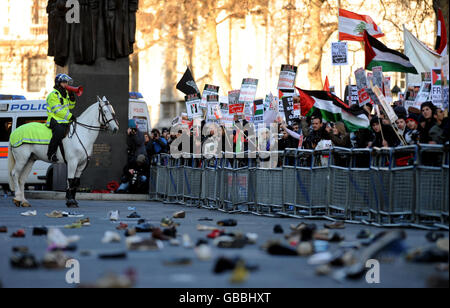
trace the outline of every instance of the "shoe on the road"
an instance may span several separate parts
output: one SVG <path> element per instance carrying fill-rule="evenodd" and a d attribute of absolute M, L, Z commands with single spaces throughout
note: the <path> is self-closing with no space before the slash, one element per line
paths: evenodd
<path fill-rule="evenodd" d="M 81 219 L 76 222 L 77 223 L 81 224 L 83 226 L 89 226 L 91 225 L 90 220 L 89 218 L 84 218 L 86 219 Z"/>
<path fill-rule="evenodd" d="M 126 217 L 128 218 L 134 219 L 137 218 L 141 218 L 141 216 L 136 212 L 135 212 L 131 213 L 131 214 Z"/>
<path fill-rule="evenodd" d="M 177 229 L 174 227 L 170 227 L 172 228 L 167 228 L 163 230 L 163 234 L 168 237 L 171 238 L 176 238 L 177 233 Z"/>
<path fill-rule="evenodd" d="M 177 211 L 179 212 L 175 212 L 173 215 L 173 218 L 185 218 L 186 214 L 185 211 Z"/>
<path fill-rule="evenodd" d="M 324 224 L 324 227 L 328 229 L 345 229 L 345 225 L 344 222 L 339 221 L 329 224 Z"/>
<path fill-rule="evenodd" d="M 12 246 L 12 251 L 15 253 L 27 254 L 29 251 L 28 247 L 26 246 L 14 246 L 13 248 Z"/>
<path fill-rule="evenodd" d="M 233 219 L 226 219 L 228 220 L 223 220 L 216 223 L 220 226 L 230 227 L 237 226 L 237 221 Z"/>
<path fill-rule="evenodd" d="M 8 232 L 8 228 L 5 226 L 0 226 L 0 233 L 7 233 Z"/>
<path fill-rule="evenodd" d="M 119 243 L 121 240 L 121 238 L 119 234 L 115 232 L 111 231 L 106 231 L 102 240 L 102 243 Z"/>
<path fill-rule="evenodd" d="M 10 262 L 11 266 L 15 268 L 28 269 L 35 269 L 39 267 L 39 266 L 34 256 L 34 255 L 26 253 L 27 254 L 23 254 L 15 255 L 10 258 Z"/>
<path fill-rule="evenodd" d="M 66 265 L 66 262 L 70 259 L 61 251 L 53 251 L 55 252 L 50 252 L 45 255 L 41 263 L 44 268 L 51 269 L 64 269 Z"/>
<path fill-rule="evenodd" d="M 85 217 L 83 216 L 85 215 L 74 212 L 68 212 L 62 211 L 64 212 L 60 212 L 62 213 L 63 217 L 76 218 L 80 218 Z"/>
<path fill-rule="evenodd" d="M 61 218 L 63 217 L 63 213 L 59 211 L 53 211 L 50 213 L 46 213 L 45 215 L 50 218 Z"/>
<path fill-rule="evenodd" d="M 185 266 L 190 265 L 192 264 L 192 260 L 190 258 L 184 257 L 180 257 L 182 258 L 176 258 L 169 260 L 165 260 L 163 263 L 164 265 L 169 266 Z"/>
<path fill-rule="evenodd" d="M 168 236 L 164 235 L 161 229 L 159 228 L 155 228 L 152 233 L 152 238 L 163 241 L 167 241 L 171 239 Z"/>
<path fill-rule="evenodd" d="M 175 227 L 180 225 L 176 223 L 175 224 L 173 220 L 167 217 L 161 220 L 161 226 L 166 228 L 169 227 L 175 226 Z"/>
<path fill-rule="evenodd" d="M 445 237 L 446 236 L 442 233 L 433 231 L 431 231 L 426 234 L 426 238 L 428 241 L 433 243 L 438 241 L 440 239 Z"/>
<path fill-rule="evenodd" d="M 24 238 L 25 236 L 25 231 L 24 229 L 20 229 L 18 230 L 11 235 L 11 237 L 16 238 Z"/>
<path fill-rule="evenodd" d="M 197 257 L 200 261 L 209 261 L 212 257 L 212 251 L 210 247 L 206 244 L 200 244 L 202 245 L 197 245 L 194 249 L 194 251 Z"/>
<path fill-rule="evenodd" d="M 82 227 L 82 224 L 80 223 L 74 223 L 72 224 L 68 224 L 64 226 L 64 228 L 69 229 L 78 229 Z"/>
<path fill-rule="evenodd" d="M 249 273 L 245 266 L 245 262 L 243 260 L 239 260 L 236 265 L 234 269 L 230 278 L 230 282 L 236 284 L 242 283 L 244 282 L 248 279 Z"/>
<path fill-rule="evenodd" d="M 371 234 L 370 230 L 366 229 L 361 229 L 363 230 L 360 230 L 356 237 L 358 238 L 356 239 L 366 239 L 370 238 L 372 234 Z"/>
<path fill-rule="evenodd" d="M 138 224 L 135 227 L 135 232 L 140 233 L 146 233 L 153 232 L 154 226 L 152 224 L 145 222 Z"/>
<path fill-rule="evenodd" d="M 213 219 L 206 217 L 201 217 L 203 218 L 199 218 L 198 221 L 213 221 Z"/>
<path fill-rule="evenodd" d="M 128 228 L 128 224 L 122 223 L 122 221 L 119 225 L 119 226 L 116 227 L 116 230 L 126 230 Z"/>
<path fill-rule="evenodd" d="M 48 232 L 48 229 L 45 227 L 34 227 L 33 230 L 32 235 L 35 236 L 46 236 Z"/>
<path fill-rule="evenodd" d="M 27 216 L 25 217 L 35 216 L 37 215 L 37 211 L 35 210 L 31 210 L 21 213 L 21 216 Z"/>
<path fill-rule="evenodd" d="M 284 232 L 284 231 L 281 225 L 275 225 L 274 228 L 274 233 L 277 234 L 283 234 Z"/>
<path fill-rule="evenodd" d="M 108 252 L 106 253 L 102 253 L 97 256 L 101 259 L 123 259 L 127 258 L 127 253 L 125 252 Z"/>
<path fill-rule="evenodd" d="M 119 211 L 117 210 L 115 211 L 110 211 L 109 213 L 109 217 L 110 221 L 118 221 L 119 219 Z"/>

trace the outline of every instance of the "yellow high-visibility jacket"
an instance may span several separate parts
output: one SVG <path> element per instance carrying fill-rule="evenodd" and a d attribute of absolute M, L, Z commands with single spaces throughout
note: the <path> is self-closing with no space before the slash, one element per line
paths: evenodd
<path fill-rule="evenodd" d="M 71 101 L 69 97 L 69 92 L 64 98 L 58 90 L 54 89 L 48 96 L 46 102 L 47 100 L 47 112 L 48 116 L 46 124 L 49 128 L 51 119 L 55 119 L 59 123 L 69 123 L 72 116 L 71 110 L 75 107 L 75 101 Z"/>

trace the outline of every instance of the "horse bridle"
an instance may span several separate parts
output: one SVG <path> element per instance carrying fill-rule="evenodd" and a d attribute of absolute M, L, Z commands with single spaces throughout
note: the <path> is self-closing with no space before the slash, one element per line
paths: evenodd
<path fill-rule="evenodd" d="M 81 123 L 77 121 L 73 121 L 74 129 L 74 133 L 76 125 L 79 125 L 87 129 L 91 130 L 102 131 L 106 131 L 107 129 L 108 124 L 114 120 L 118 127 L 118 123 L 116 115 L 112 110 L 111 112 L 112 118 L 108 121 L 103 110 L 103 108 L 112 105 L 107 101 L 103 101 L 104 105 L 102 106 L 99 101 L 99 111 L 98 122 L 100 123 L 104 123 L 99 126 L 93 126 Z"/>
<path fill-rule="evenodd" d="M 69 134 L 69 138 L 72 138 L 74 134 L 75 135 L 83 148 L 87 158 L 87 162 L 85 167 L 82 171 L 86 170 L 89 164 L 90 160 L 90 156 L 89 156 L 87 151 L 76 130 L 76 126 L 79 125 L 89 130 L 100 131 L 106 131 L 107 127 L 110 122 L 115 121 L 118 126 L 117 116 L 116 118 L 115 112 L 112 111 L 114 110 L 110 110 L 112 117 L 110 120 L 107 120 L 105 114 L 103 110 L 103 108 L 108 106 L 110 105 L 109 101 L 105 100 L 100 100 L 99 98 L 99 111 L 98 122 L 100 123 L 104 123 L 99 126 L 93 126 L 81 123 L 77 121 L 76 120 L 72 122 L 73 127 L 73 131 L 72 134 Z M 102 107 L 101 102 L 105 103 Z"/>

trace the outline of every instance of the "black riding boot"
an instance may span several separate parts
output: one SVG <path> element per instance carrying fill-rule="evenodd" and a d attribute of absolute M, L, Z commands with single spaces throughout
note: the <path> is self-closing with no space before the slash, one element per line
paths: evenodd
<path fill-rule="evenodd" d="M 76 189 L 74 183 L 75 185 L 75 179 L 68 179 L 68 187 L 66 191 L 66 206 L 70 208 L 76 208 L 78 207 L 76 201 L 73 199 L 75 199 Z"/>

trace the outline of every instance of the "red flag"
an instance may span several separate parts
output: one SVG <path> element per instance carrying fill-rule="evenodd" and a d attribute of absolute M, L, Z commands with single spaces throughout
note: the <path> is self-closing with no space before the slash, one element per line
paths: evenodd
<path fill-rule="evenodd" d="M 327 75 L 326 77 L 323 90 L 328 92 L 330 91 L 329 86 L 330 88 L 328 77 Z"/>
<path fill-rule="evenodd" d="M 436 44 L 435 48 L 436 52 L 442 56 L 446 55 L 447 49 L 447 34 L 446 27 L 443 15 L 441 9 L 439 9 L 438 12 L 438 26 Z"/>

